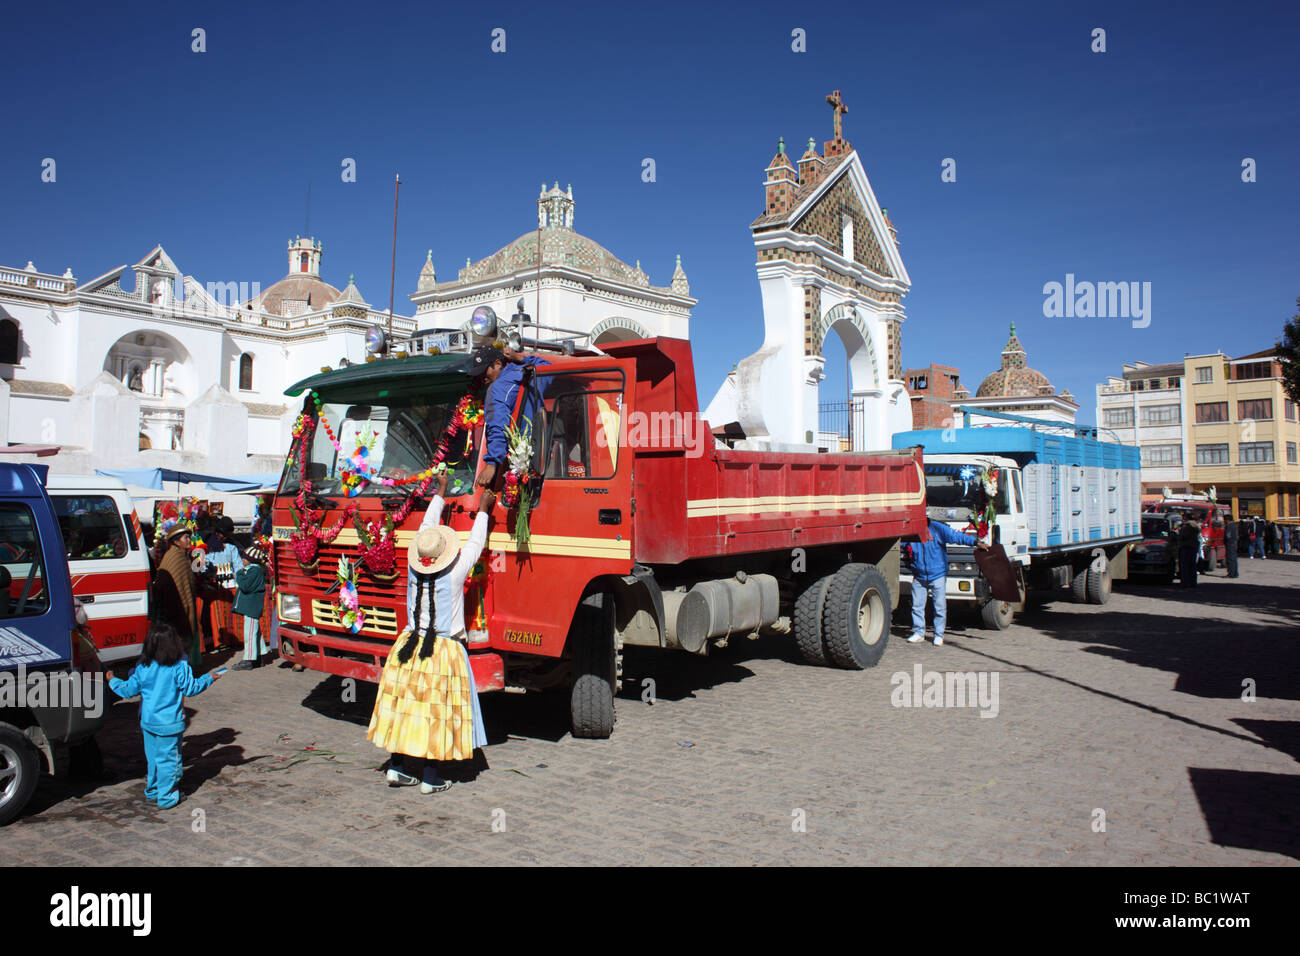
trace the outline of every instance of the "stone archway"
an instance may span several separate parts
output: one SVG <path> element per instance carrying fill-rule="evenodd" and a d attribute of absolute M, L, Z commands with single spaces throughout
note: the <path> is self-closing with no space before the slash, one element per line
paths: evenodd
<path fill-rule="evenodd" d="M 866 406 L 882 394 L 883 384 L 880 371 L 880 362 L 875 343 L 866 319 L 859 308 L 851 302 L 842 302 L 827 310 L 821 317 L 818 330 L 818 361 L 824 363 L 823 351 L 826 338 L 832 332 L 837 335 L 845 350 L 852 406 L 847 412 L 852 450 L 863 450 L 888 446 L 890 436 L 876 434 L 874 416 L 867 414 Z"/>
<path fill-rule="evenodd" d="M 592 344 L 596 345 L 651 337 L 649 332 L 639 323 L 627 318 L 615 316 L 603 320 L 593 327 L 589 334 Z"/>

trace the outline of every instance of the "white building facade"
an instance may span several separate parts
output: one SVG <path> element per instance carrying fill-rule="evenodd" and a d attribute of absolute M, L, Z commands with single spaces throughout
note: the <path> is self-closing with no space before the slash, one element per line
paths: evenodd
<path fill-rule="evenodd" d="M 1097 385 L 1096 419 L 1103 439 L 1136 445 L 1140 448 L 1142 492 L 1147 495 L 1158 495 L 1166 488 L 1175 493 L 1190 493 L 1187 431 L 1184 419 L 1184 366 L 1182 362 L 1156 365 L 1137 362 L 1124 365 L 1120 377 L 1109 376 L 1106 382 Z"/>
<path fill-rule="evenodd" d="M 283 396 L 284 388 L 326 366 L 364 359 L 364 335 L 371 325 L 388 321 L 386 313 L 372 310 L 351 281 L 341 292 L 320 278 L 321 244 L 306 238 L 289 243 L 289 274 L 263 291 L 258 283 L 204 283 L 180 270 L 160 245 L 133 266 L 121 266 L 82 284 L 68 271 L 61 275 L 42 273 L 31 263 L 24 269 L 0 268 L 0 339 L 8 348 L 0 349 L 0 416 L 5 444 L 59 445 L 58 455 L 42 459 L 55 473 L 93 474 L 96 469 L 166 467 L 219 475 L 277 472 L 281 467 L 298 407 Z M 395 329 L 407 334 L 415 325 L 410 317 L 394 316 Z M 134 275 L 131 289 L 122 286 L 128 270 Z"/>

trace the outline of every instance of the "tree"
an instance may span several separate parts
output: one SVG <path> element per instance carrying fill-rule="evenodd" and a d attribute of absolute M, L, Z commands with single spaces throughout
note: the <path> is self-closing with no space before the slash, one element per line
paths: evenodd
<path fill-rule="evenodd" d="M 1276 343 L 1275 350 L 1283 365 L 1282 374 L 1284 391 L 1293 402 L 1300 403 L 1300 311 L 1284 326 L 1282 339 Z M 1300 309 L 1300 297 L 1297 297 L 1297 308 Z"/>

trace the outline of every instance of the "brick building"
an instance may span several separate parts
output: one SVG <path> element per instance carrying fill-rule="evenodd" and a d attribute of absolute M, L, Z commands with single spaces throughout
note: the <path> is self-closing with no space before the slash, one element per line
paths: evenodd
<path fill-rule="evenodd" d="M 960 384 L 959 369 L 952 367 L 932 364 L 926 368 L 906 370 L 902 375 L 911 400 L 913 429 L 940 429 L 956 425 L 952 408 L 952 401 L 960 402 L 969 398 L 969 391 Z"/>

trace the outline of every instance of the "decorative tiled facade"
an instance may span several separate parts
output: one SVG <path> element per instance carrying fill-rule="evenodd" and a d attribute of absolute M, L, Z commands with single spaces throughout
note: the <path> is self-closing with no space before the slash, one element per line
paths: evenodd
<path fill-rule="evenodd" d="M 821 293 L 820 288 L 813 286 L 804 286 L 804 343 L 806 356 L 820 355 L 822 347 L 822 336 L 820 328 L 821 318 Z"/>
<path fill-rule="evenodd" d="M 850 181 L 842 177 L 817 203 L 814 207 L 792 226 L 795 231 L 821 237 L 835 250 L 840 250 L 844 216 L 853 221 L 853 259 L 881 277 L 892 277 L 883 253 Z"/>

